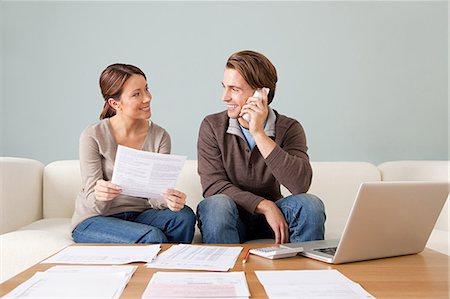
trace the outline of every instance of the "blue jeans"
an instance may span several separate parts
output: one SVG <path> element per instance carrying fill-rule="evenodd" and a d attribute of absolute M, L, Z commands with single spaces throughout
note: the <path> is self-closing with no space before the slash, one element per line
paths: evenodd
<path fill-rule="evenodd" d="M 116 214 L 109 216 L 95 216 L 87 219 L 78 224 L 72 233 L 72 237 L 76 243 L 123 243 L 127 244 L 140 243 L 150 244 L 151 243 L 191 243 L 193 238 L 196 219 L 195 215 L 191 208 L 185 206 L 180 212 L 174 212 L 167 208 L 162 210 L 153 209 L 149 209 L 142 212 L 125 212 Z"/>
<path fill-rule="evenodd" d="M 253 239 L 270 238 L 274 238 L 274 233 L 268 224 L 263 214 L 251 214 L 245 211 L 241 208 L 229 197 L 223 194 L 219 194 L 204 199 L 199 204 L 197 209 L 198 225 L 201 231 L 203 242 L 211 244 L 233 244 L 242 243 Z M 317 197 L 310 194 L 299 194 L 286 197 L 277 201 L 276 204 L 284 216 L 289 228 L 289 242 L 300 242 L 314 240 L 324 240 L 324 225 L 326 217 L 323 202 Z"/>

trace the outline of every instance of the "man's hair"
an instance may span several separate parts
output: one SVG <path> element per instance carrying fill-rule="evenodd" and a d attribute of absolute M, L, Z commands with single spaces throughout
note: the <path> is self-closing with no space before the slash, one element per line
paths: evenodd
<path fill-rule="evenodd" d="M 277 80 L 277 74 L 276 69 L 272 63 L 263 55 L 257 52 L 248 50 L 240 51 L 233 54 L 229 57 L 226 64 L 226 68 L 234 69 L 239 72 L 250 86 L 255 89 L 266 87 L 270 89 L 268 96 L 268 103 L 270 104 L 274 98 Z"/>

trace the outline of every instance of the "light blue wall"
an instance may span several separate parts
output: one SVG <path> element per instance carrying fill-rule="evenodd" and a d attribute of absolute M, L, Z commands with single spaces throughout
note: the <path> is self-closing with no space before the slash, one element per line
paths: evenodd
<path fill-rule="evenodd" d="M 280 112 L 298 119 L 306 129 L 312 161 L 359 160 L 375 163 L 403 159 L 448 159 L 448 11 L 446 2 L 316 2 L 135 2 L 2 2 L 1 7 L 1 68 L 2 74 L 1 113 L 2 145 L 0 155 L 30 157 L 46 163 L 62 159 L 78 159 L 78 135 L 89 124 L 96 121 L 103 104 L 98 85 L 99 74 L 108 65 L 115 62 L 131 63 L 141 67 L 147 75 L 154 98 L 152 104 L 153 120 L 168 130 L 172 137 L 174 153 L 187 155 L 189 159 L 195 159 L 198 128 L 203 116 L 226 109 L 220 98 L 224 62 L 233 51 L 252 48 L 263 53 L 277 66 L 279 77 L 276 96 L 272 106 Z"/>

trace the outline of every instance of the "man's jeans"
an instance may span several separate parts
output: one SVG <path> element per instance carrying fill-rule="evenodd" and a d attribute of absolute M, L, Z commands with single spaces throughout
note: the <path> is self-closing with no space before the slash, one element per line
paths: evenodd
<path fill-rule="evenodd" d="M 76 243 L 123 243 L 127 244 L 140 243 L 191 243 L 193 238 L 196 219 L 195 215 L 191 208 L 185 206 L 180 212 L 173 212 L 167 208 L 162 210 L 152 209 L 145 210 L 144 212 L 125 212 L 108 216 L 94 216 L 83 221 L 76 227 L 72 233 L 73 238 Z"/>
<path fill-rule="evenodd" d="M 274 234 L 267 222 L 263 214 L 250 214 L 239 208 L 231 198 L 223 194 L 219 194 L 206 198 L 200 202 L 197 209 L 198 224 L 202 234 L 203 243 L 216 244 L 233 244 L 242 243 L 253 239 L 270 238 L 274 238 Z M 300 242 L 314 240 L 323 240 L 324 236 L 324 223 L 326 218 L 324 206 L 321 200 L 316 196 L 309 194 L 300 194 L 286 197 L 277 201 L 276 204 L 281 211 L 288 225 L 289 231 L 289 242 Z"/>

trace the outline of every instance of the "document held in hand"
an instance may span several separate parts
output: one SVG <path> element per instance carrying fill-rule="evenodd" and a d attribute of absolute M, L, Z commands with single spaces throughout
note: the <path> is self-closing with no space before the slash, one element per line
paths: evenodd
<path fill-rule="evenodd" d="M 131 148 L 119 145 L 117 150 L 113 172 L 111 181 L 122 189 L 122 194 L 132 196 L 157 199 L 163 199 L 161 194 L 170 188 L 174 188 L 181 171 L 186 160 L 186 156 L 182 156 L 156 153 L 138 150 Z"/>

